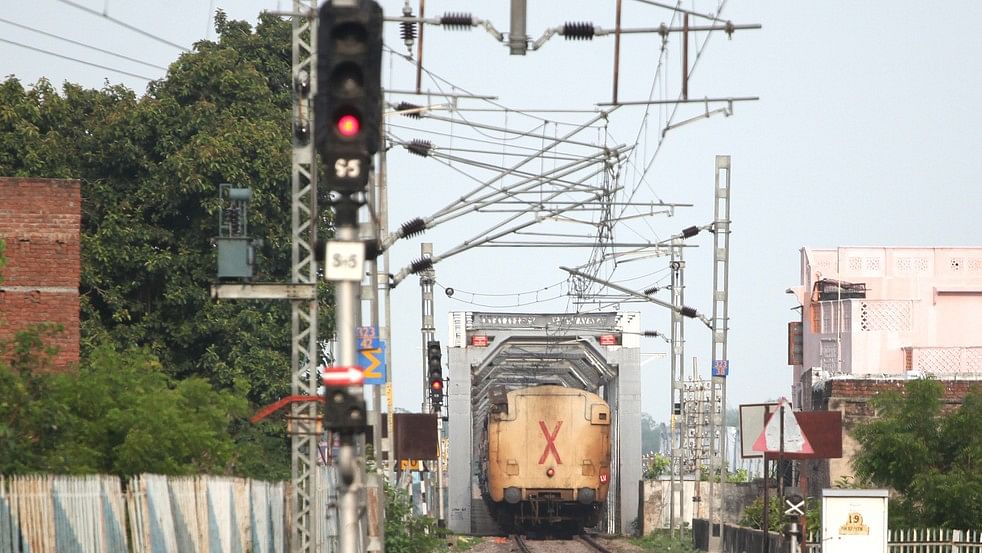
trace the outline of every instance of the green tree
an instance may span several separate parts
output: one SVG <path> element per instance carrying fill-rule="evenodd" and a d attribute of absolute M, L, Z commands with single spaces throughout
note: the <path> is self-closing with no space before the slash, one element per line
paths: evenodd
<path fill-rule="evenodd" d="M 163 371 L 160 362 L 146 350 L 117 351 L 111 346 L 98 347 L 81 361 L 78 373 L 53 373 L 43 371 L 53 352 L 44 348 L 44 335 L 58 329 L 42 327 L 20 332 L 3 349 L 12 362 L 0 365 L 0 474 L 14 474 L 40 471 L 77 474 L 98 473 L 129 475 L 145 472 L 164 474 L 234 474 L 243 454 L 229 435 L 231 421 L 246 414 L 247 402 L 229 391 L 215 391 L 205 379 L 195 377 L 175 381 Z"/>
<path fill-rule="evenodd" d="M 885 392 L 873 399 L 878 418 L 857 426 L 852 433 L 863 447 L 852 462 L 857 474 L 864 483 L 893 488 L 901 496 L 891 503 L 890 515 L 894 524 L 964 528 L 982 528 L 982 472 L 978 466 L 982 457 L 982 387 L 975 385 L 955 411 L 946 414 L 942 409 L 943 384 L 935 380 L 923 379 L 906 382 L 903 392 Z"/>
<path fill-rule="evenodd" d="M 44 371 L 55 352 L 44 345 L 44 337 L 57 329 L 48 325 L 40 325 L 16 333 L 11 339 L 0 342 L 0 474 L 22 473 L 43 470 L 47 467 L 47 458 L 58 448 L 72 415 L 51 393 L 51 375 Z"/>
<path fill-rule="evenodd" d="M 82 179 L 82 231 L 81 318 L 83 355 L 110 341 L 122 352 L 134 346 L 147 349 L 158 359 L 163 372 L 171 378 L 202 377 L 215 386 L 241 395 L 257 406 L 266 405 L 289 393 L 290 316 L 288 302 L 255 301 L 215 302 L 209 298 L 209 285 L 215 278 L 216 256 L 210 239 L 217 234 L 218 184 L 225 182 L 251 187 L 250 234 L 265 241 L 257 269 L 257 280 L 288 280 L 290 271 L 290 152 L 292 136 L 290 24 L 273 15 L 261 15 L 257 27 L 216 15 L 217 42 L 201 41 L 171 64 L 166 77 L 151 83 L 142 97 L 120 85 L 91 90 L 67 83 L 60 92 L 43 80 L 26 89 L 14 77 L 0 83 L 0 175 L 78 178 Z M 233 429 L 241 446 L 259 454 L 252 469 L 289 472 L 288 440 L 275 427 L 238 424 Z M 323 293 L 318 326 L 325 335 L 333 328 L 330 297 Z M 322 218 L 320 227 L 325 237 L 330 221 Z"/>
<path fill-rule="evenodd" d="M 656 423 L 653 417 L 647 413 L 642 413 L 641 418 L 641 435 L 642 453 L 647 454 L 661 451 L 662 434 L 668 435 L 665 423 Z"/>

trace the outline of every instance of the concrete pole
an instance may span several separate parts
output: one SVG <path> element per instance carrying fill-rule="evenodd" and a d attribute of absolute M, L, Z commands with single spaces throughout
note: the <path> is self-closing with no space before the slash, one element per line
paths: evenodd
<path fill-rule="evenodd" d="M 358 553 L 362 552 L 361 500 L 365 479 L 363 460 L 358 451 L 359 446 L 363 446 L 364 435 L 351 432 L 341 432 L 338 471 L 341 487 L 339 512 L 340 526 L 340 553 Z M 360 321 L 360 282 L 348 281 L 338 281 L 335 290 L 336 329 L 339 366 L 357 366 L 356 329 Z M 343 197 L 337 205 L 335 214 L 336 236 L 337 241 L 358 241 L 357 206 L 350 197 Z M 363 388 L 358 386 L 348 388 L 348 394 L 357 400 L 363 399 Z"/>

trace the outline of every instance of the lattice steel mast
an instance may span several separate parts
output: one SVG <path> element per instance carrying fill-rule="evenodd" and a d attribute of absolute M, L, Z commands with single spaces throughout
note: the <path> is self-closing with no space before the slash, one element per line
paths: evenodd
<path fill-rule="evenodd" d="M 292 43 L 293 120 L 294 124 L 291 166 L 292 261 L 291 283 L 317 285 L 317 267 L 313 249 L 316 239 L 317 198 L 316 177 L 316 157 L 313 138 L 313 98 L 317 81 L 315 57 L 317 32 L 316 0 L 293 0 Z M 316 543 L 326 514 L 316 496 L 318 471 L 316 465 L 317 461 L 319 402 L 299 402 L 291 405 L 291 480 L 293 492 L 291 551 L 295 553 L 310 553 L 323 551 L 324 544 Z M 315 292 L 312 300 L 291 300 L 291 395 L 314 396 L 319 384 L 316 367 L 318 358 L 317 335 L 318 304 Z"/>
<path fill-rule="evenodd" d="M 725 416 L 726 412 L 726 379 L 728 372 L 727 343 L 728 323 L 728 269 L 729 257 L 731 160 L 729 155 L 717 155 L 716 159 L 715 176 L 714 261 L 714 288 L 712 318 L 712 373 L 711 404 L 713 408 L 710 441 L 711 468 L 710 477 L 710 529 L 709 552 L 722 552 L 722 494 L 725 464 L 726 438 Z"/>

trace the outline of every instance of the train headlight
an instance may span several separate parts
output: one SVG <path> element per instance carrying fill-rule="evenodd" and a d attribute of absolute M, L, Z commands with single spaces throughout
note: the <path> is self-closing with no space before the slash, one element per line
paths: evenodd
<path fill-rule="evenodd" d="M 552 468 L 550 468 L 546 470 L 546 475 L 551 478 L 552 477 L 555 475 L 555 470 Z"/>

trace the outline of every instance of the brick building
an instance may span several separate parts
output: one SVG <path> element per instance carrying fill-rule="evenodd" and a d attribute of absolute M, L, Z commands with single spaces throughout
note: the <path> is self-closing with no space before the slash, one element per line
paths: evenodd
<path fill-rule="evenodd" d="M 40 323 L 55 323 L 64 329 L 48 340 L 48 344 L 59 348 L 53 362 L 54 368 L 65 370 L 79 361 L 79 321 L 80 241 L 81 209 L 80 182 L 75 180 L 25 178 L 0 178 L 0 239 L 5 242 L 6 265 L 0 271 L 0 340 L 6 340 L 29 325 Z"/>
<path fill-rule="evenodd" d="M 789 289 L 801 304 L 801 319 L 789 324 L 789 364 L 795 368 L 792 384 L 794 406 L 803 410 L 837 410 L 843 414 L 843 458 L 826 462 L 802 462 L 801 471 L 809 479 L 809 490 L 812 495 L 843 477 L 853 475 L 851 460 L 859 445 L 849 435 L 850 427 L 874 415 L 869 400 L 882 391 L 903 388 L 908 379 L 929 376 L 944 382 L 946 409 L 956 409 L 972 385 L 982 384 L 982 305 L 982 248 L 890 248 L 846 247 L 834 249 L 801 249 L 801 285 Z"/>

